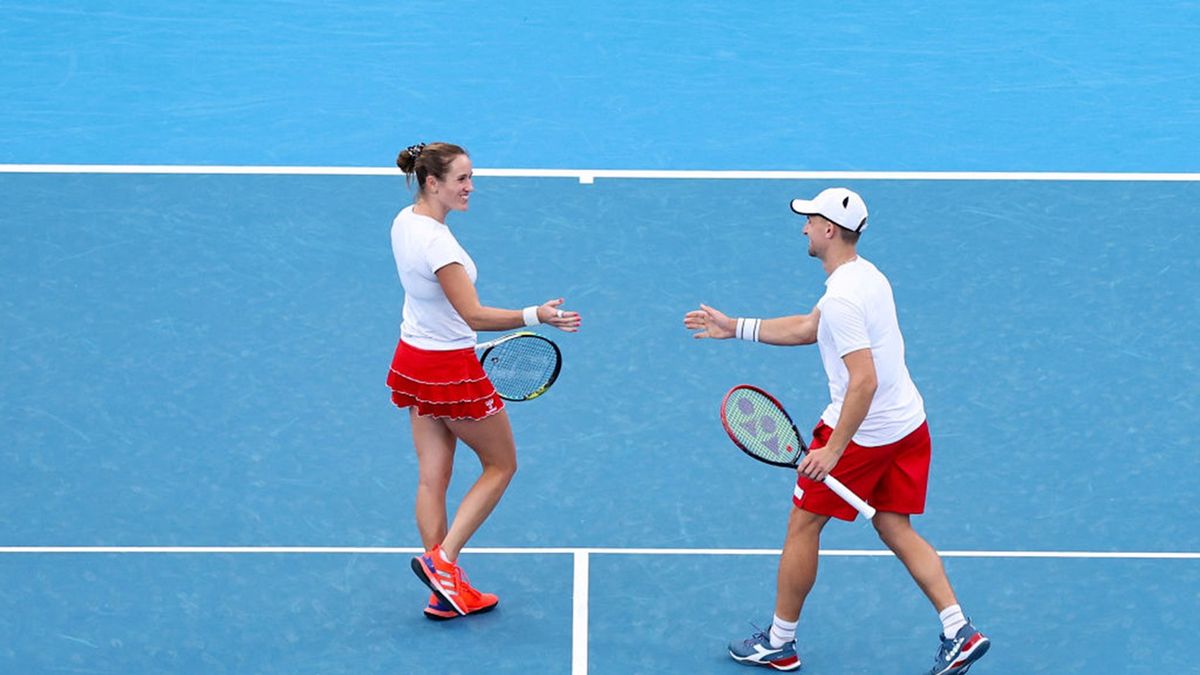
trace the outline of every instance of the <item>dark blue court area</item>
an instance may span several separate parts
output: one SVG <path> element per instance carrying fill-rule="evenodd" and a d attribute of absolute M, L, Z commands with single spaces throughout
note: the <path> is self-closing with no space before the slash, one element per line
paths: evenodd
<path fill-rule="evenodd" d="M 769 623 L 794 474 L 750 461 L 728 442 L 717 415 L 723 392 L 743 381 L 776 393 L 802 426 L 814 424 L 828 397 L 817 349 L 692 340 L 681 317 L 702 302 L 742 317 L 808 313 L 825 287 L 787 202 L 837 183 L 861 192 L 872 214 L 859 250 L 892 279 L 912 373 L 925 398 L 935 445 L 928 506 L 916 527 L 940 550 L 963 607 L 994 643 L 971 674 L 1195 672 L 1187 627 L 1200 618 L 1200 542 L 1196 421 L 1200 415 L 1200 201 L 1199 60 L 1188 45 L 1200 22 L 1196 3 L 1019 3 L 987 9 L 950 3 L 755 5 L 661 2 L 630 7 L 405 3 L 149 3 L 127 1 L 41 5 L 0 2 L 0 89 L 0 497 L 0 673 L 748 673 L 726 655 L 725 644 Z M 406 415 L 392 407 L 385 382 L 404 302 L 387 239 L 392 216 L 412 199 L 401 175 L 377 175 L 407 143 L 441 138 L 466 145 L 478 171 L 471 209 L 448 222 L 477 263 L 483 303 L 516 308 L 561 295 L 585 317 L 579 335 L 550 332 L 565 356 L 560 380 L 537 401 L 509 405 L 521 461 L 515 482 L 462 558 L 474 584 L 502 598 L 495 613 L 437 624 L 420 615 L 429 592 L 411 574 L 416 466 Z M 818 581 L 798 628 L 804 673 L 926 673 L 937 646 L 937 615 L 863 521 L 827 528 Z M 533 169 L 790 170 L 788 175 L 546 178 Z M 479 465 L 460 449 L 451 501 L 463 495 Z M 928 171 L 902 179 L 876 172 Z"/>

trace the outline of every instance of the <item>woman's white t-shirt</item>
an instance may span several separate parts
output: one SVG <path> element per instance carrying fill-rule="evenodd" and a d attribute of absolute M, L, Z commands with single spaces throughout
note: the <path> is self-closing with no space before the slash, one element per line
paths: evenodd
<path fill-rule="evenodd" d="M 413 206 L 403 208 L 394 220 L 391 229 L 391 243 L 396 266 L 405 294 L 400 335 L 403 341 L 419 349 L 434 350 L 446 350 L 470 348 L 476 344 L 476 335 L 449 302 L 436 276 L 436 271 L 449 264 L 458 263 L 463 265 L 473 284 L 477 279 L 477 271 L 473 260 L 461 246 L 446 225 L 432 218 L 413 213 Z"/>
<path fill-rule="evenodd" d="M 923 400 L 911 378 L 906 366 L 904 341 L 899 328 L 892 289 L 887 279 L 872 263 L 860 257 L 838 267 L 826 280 L 827 291 L 816 305 L 820 312 L 817 341 L 829 384 L 831 402 L 822 414 L 822 420 L 831 427 L 837 427 L 850 377 L 842 357 L 852 352 L 869 348 L 874 362 L 878 385 L 866 417 L 851 440 L 862 446 L 876 447 L 898 441 L 920 426 L 926 420 Z"/>

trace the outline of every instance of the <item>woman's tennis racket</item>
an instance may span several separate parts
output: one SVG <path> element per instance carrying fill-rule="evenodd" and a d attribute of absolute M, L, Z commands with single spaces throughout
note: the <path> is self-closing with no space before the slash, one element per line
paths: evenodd
<path fill-rule="evenodd" d="M 796 468 L 808 450 L 795 425 L 781 404 L 773 397 L 757 387 L 742 384 L 733 388 L 725 395 L 721 407 L 721 417 L 724 428 L 737 447 L 755 459 L 776 466 Z M 828 487 L 869 520 L 875 516 L 876 510 L 834 477 L 828 475 L 822 480 Z"/>
<path fill-rule="evenodd" d="M 508 401 L 524 401 L 531 400 L 546 392 L 556 380 L 560 371 L 562 360 L 560 351 L 556 344 L 547 338 L 536 333 L 526 331 L 507 335 L 497 339 L 476 345 L 476 350 L 483 350 L 480 359 L 484 370 L 501 398 Z"/>

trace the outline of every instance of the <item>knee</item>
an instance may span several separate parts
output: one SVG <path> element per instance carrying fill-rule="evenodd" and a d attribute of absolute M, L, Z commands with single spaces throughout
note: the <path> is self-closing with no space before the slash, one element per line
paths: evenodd
<path fill-rule="evenodd" d="M 788 538 L 808 538 L 813 539 L 818 538 L 824 526 L 828 521 L 829 517 L 815 514 L 793 506 L 788 528 Z"/>
<path fill-rule="evenodd" d="M 479 453 L 478 458 L 484 475 L 509 480 L 514 476 L 517 470 L 517 462 L 515 448 L 510 447 L 503 451 L 497 452 Z"/>
<path fill-rule="evenodd" d="M 907 533 L 912 529 L 907 517 L 901 517 L 896 514 L 880 513 L 873 519 L 872 523 L 880 539 L 891 548 L 902 540 Z"/>
<path fill-rule="evenodd" d="M 422 468 L 419 472 L 418 485 L 421 489 L 444 495 L 448 488 L 451 479 L 452 471 L 452 467 L 448 466 L 444 468 L 434 469 L 426 469 Z"/>
<path fill-rule="evenodd" d="M 514 454 L 511 458 L 507 458 L 485 467 L 485 471 L 489 470 L 508 481 L 511 481 L 517 471 L 518 465 Z"/>

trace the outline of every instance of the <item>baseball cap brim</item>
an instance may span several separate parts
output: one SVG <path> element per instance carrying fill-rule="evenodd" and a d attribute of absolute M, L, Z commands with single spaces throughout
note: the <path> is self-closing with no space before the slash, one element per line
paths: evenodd
<path fill-rule="evenodd" d="M 791 210 L 795 213 L 801 215 L 822 215 L 813 200 L 793 199 L 790 204 Z"/>

